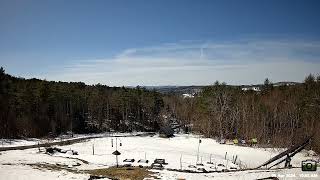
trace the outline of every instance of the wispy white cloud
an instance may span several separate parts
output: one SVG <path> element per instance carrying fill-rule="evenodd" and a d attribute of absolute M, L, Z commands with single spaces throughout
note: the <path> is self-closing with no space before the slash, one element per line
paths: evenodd
<path fill-rule="evenodd" d="M 113 86 L 132 85 L 197 85 L 211 84 L 216 80 L 224 81 L 230 84 L 246 84 L 261 83 L 267 76 L 274 81 L 302 81 L 305 76 L 310 73 L 319 73 L 320 69 L 320 42 L 314 41 L 290 40 L 269 40 L 249 39 L 251 40 L 228 42 L 198 42 L 188 41 L 177 43 L 173 43 L 150 47 L 129 49 L 123 51 L 113 58 L 92 60 L 83 60 L 47 74 L 42 77 L 51 80 L 76 81 L 83 81 L 89 84 L 101 83 Z"/>

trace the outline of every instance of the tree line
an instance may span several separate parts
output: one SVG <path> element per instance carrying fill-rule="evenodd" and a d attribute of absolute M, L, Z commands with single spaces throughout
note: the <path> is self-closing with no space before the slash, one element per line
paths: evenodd
<path fill-rule="evenodd" d="M 116 87 L 110 87 L 100 84 L 88 86 L 81 82 L 73 82 L 69 83 L 48 81 L 36 79 L 26 79 L 14 77 L 5 73 L 4 69 L 0 68 L 0 138 L 30 137 L 43 137 L 49 134 L 56 135 L 69 132 L 84 133 L 91 133 L 109 131 L 158 131 L 160 124 L 160 112 L 163 106 L 162 94 L 139 87 L 134 88 Z"/>
<path fill-rule="evenodd" d="M 181 121 L 182 123 L 191 127 L 193 132 L 198 132 L 208 137 L 223 138 L 235 138 L 244 139 L 257 138 L 259 143 L 272 146 L 285 147 L 298 143 L 306 137 L 313 135 L 312 144 L 312 148 L 320 153 L 320 76 L 316 77 L 311 74 L 306 77 L 304 82 L 294 85 L 287 85 L 275 86 L 267 79 L 261 87 L 261 91 L 244 91 L 238 86 L 229 86 L 224 83 L 220 83 L 217 81 L 214 85 L 203 88 L 202 92 L 198 94 L 193 98 L 174 98 L 174 94 L 169 98 L 165 98 L 165 104 L 168 104 L 170 114 Z"/>

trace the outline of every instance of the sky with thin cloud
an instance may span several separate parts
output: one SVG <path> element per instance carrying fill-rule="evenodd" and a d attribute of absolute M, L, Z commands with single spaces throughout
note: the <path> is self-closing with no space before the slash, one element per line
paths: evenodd
<path fill-rule="evenodd" d="M 159 85 L 209 85 L 217 80 L 232 84 L 253 84 L 262 83 L 267 76 L 272 82 L 285 81 L 296 81 L 301 82 L 310 72 L 318 76 L 320 72 L 320 25 L 317 17 L 320 17 L 318 1 L 262 1 L 258 3 L 254 1 L 242 1 L 241 3 L 233 1 L 155 1 L 151 3 L 147 1 L 110 1 L 106 2 L 96 1 L 45 1 L 5 1 L 0 1 L 0 64 L 5 67 L 7 73 L 28 78 L 37 78 L 58 81 L 81 81 L 91 85 L 99 83 L 114 86 Z"/>
<path fill-rule="evenodd" d="M 310 73 L 317 74 L 320 68 L 320 63 L 317 58 L 320 57 L 320 42 L 282 41 L 276 40 L 272 41 L 268 40 L 251 40 L 248 41 L 216 43 L 212 42 L 200 43 L 189 43 L 167 44 L 161 46 L 137 49 L 128 49 L 112 58 L 106 59 L 86 60 L 75 63 L 54 72 L 49 76 L 53 79 L 65 79 L 68 81 L 84 81 L 90 84 L 94 84 L 98 83 L 109 84 L 118 86 L 125 85 L 205 85 L 212 84 L 215 80 L 224 81 L 230 84 L 250 84 L 261 83 L 267 77 L 275 81 L 302 81 L 306 75 Z"/>

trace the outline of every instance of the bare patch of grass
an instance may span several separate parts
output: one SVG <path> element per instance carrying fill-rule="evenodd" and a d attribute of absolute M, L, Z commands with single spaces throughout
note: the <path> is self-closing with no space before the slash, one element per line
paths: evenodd
<path fill-rule="evenodd" d="M 112 167 L 108 168 L 100 169 L 90 170 L 86 172 L 88 173 L 95 176 L 101 176 L 113 179 L 126 180 L 142 180 L 146 178 L 156 178 L 154 175 L 155 173 L 148 170 L 148 168 L 142 167 L 144 168 L 136 167 L 118 167 L 120 168 L 115 167 Z"/>
<path fill-rule="evenodd" d="M 37 163 L 33 164 L 25 164 L 28 165 L 36 169 L 42 170 L 43 169 L 54 171 L 59 171 L 64 170 L 75 173 L 78 173 L 78 171 L 74 170 L 69 168 L 65 165 L 50 164 L 46 163 Z"/>
<path fill-rule="evenodd" d="M 34 164 L 24 164 L 30 166 L 35 169 L 43 170 L 58 171 L 62 171 L 64 170 L 73 173 L 77 173 L 90 174 L 93 178 L 91 179 L 96 179 L 96 177 L 100 177 L 107 178 L 115 180 L 141 180 L 150 178 L 151 179 L 158 179 L 156 175 L 156 172 L 152 172 L 148 170 L 150 169 L 146 167 L 113 167 L 100 169 L 88 170 L 79 170 L 68 168 L 68 166 L 66 165 L 55 164 L 41 163 L 36 163 Z"/>

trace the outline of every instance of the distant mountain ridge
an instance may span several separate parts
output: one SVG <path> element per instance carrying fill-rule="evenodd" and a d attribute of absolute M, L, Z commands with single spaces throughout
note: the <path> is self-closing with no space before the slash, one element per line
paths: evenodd
<path fill-rule="evenodd" d="M 201 90 L 205 87 L 210 86 L 208 85 L 200 85 L 182 86 L 174 86 L 167 85 L 169 86 L 142 86 L 145 88 L 149 90 L 154 90 L 158 92 L 166 94 L 170 93 L 177 94 L 192 94 L 201 92 Z M 288 86 L 301 84 L 300 82 L 284 81 L 280 81 L 282 82 L 270 83 L 274 86 Z M 261 87 L 265 84 L 253 84 L 249 85 L 229 85 L 227 86 L 242 87 Z"/>
<path fill-rule="evenodd" d="M 191 85 L 193 86 L 145 86 L 145 88 L 151 90 L 153 89 L 158 92 L 168 94 L 168 93 L 179 94 L 183 94 L 187 93 L 188 94 L 192 94 L 200 92 L 202 89 L 203 88 L 207 86 L 195 86 Z"/>

